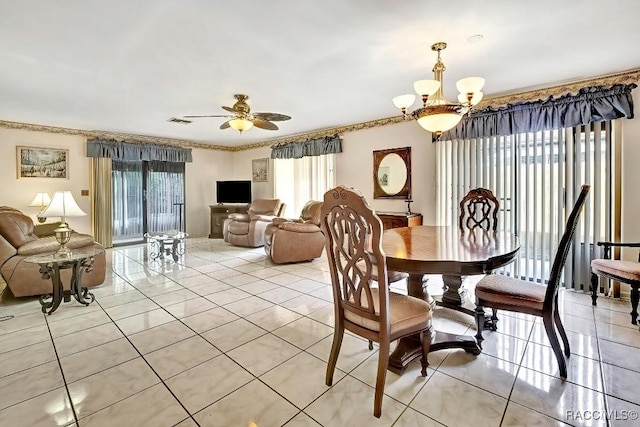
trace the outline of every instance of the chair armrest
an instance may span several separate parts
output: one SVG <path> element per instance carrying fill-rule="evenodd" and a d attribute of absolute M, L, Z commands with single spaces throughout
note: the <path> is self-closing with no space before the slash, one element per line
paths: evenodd
<path fill-rule="evenodd" d="M 636 242 L 631 242 L 627 243 L 623 242 L 614 242 L 598 241 L 597 246 L 604 246 L 604 257 L 608 259 L 610 256 L 610 251 L 611 247 L 621 247 L 640 248 L 640 243 Z M 639 254 L 638 260 L 640 263 L 640 252 Z"/>
<path fill-rule="evenodd" d="M 244 222 L 250 222 L 250 216 L 247 214 L 233 213 L 229 215 L 228 218 L 235 221 Z"/>
<path fill-rule="evenodd" d="M 278 226 L 283 223 L 290 221 L 285 218 L 277 217 L 273 219 L 272 222 L 273 225 Z"/>
<path fill-rule="evenodd" d="M 320 228 L 314 224 L 310 223 L 290 222 L 285 222 L 281 224 L 280 223 L 279 228 L 283 230 L 302 233 L 310 233 L 321 232 Z"/>
<path fill-rule="evenodd" d="M 273 215 L 268 215 L 254 214 L 256 215 L 251 215 L 251 220 L 254 221 L 272 222 L 277 217 Z"/>

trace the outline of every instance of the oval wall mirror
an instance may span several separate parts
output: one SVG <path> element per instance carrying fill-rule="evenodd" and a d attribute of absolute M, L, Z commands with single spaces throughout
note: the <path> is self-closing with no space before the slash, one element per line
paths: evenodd
<path fill-rule="evenodd" d="M 373 151 L 373 158 L 374 198 L 409 199 L 411 194 L 411 169 L 410 165 L 411 147 Z"/>

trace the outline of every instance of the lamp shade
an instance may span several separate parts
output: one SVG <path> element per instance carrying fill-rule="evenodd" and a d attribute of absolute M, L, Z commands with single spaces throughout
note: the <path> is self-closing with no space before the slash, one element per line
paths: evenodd
<path fill-rule="evenodd" d="M 460 114 L 455 113 L 444 113 L 428 115 L 423 116 L 417 119 L 419 125 L 423 128 L 433 133 L 443 132 L 448 130 L 456 126 L 460 121 L 462 117 Z"/>
<path fill-rule="evenodd" d="M 394 97 L 392 101 L 396 107 L 400 109 L 407 108 L 411 107 L 414 104 L 415 100 L 415 95 L 411 94 L 405 94 L 407 95 L 402 95 Z"/>
<path fill-rule="evenodd" d="M 435 93 L 441 87 L 441 82 L 437 80 L 429 79 L 419 80 L 414 83 L 414 90 L 420 95 L 427 95 L 429 96 Z"/>
<path fill-rule="evenodd" d="M 485 79 L 480 77 L 467 77 L 457 81 L 456 86 L 459 92 L 464 94 L 469 93 L 473 93 L 481 91 L 485 83 Z"/>
<path fill-rule="evenodd" d="M 71 191 L 55 191 L 53 198 L 46 208 L 40 213 L 40 216 L 47 217 L 61 217 L 63 222 L 65 222 L 65 217 L 73 217 L 86 215 L 86 213 L 80 209 L 72 195 Z"/>
<path fill-rule="evenodd" d="M 237 118 L 229 121 L 229 126 L 234 129 L 240 132 L 246 131 L 252 127 L 253 127 L 253 123 L 249 120 L 241 118 Z"/>
<path fill-rule="evenodd" d="M 49 197 L 48 193 L 44 192 L 41 192 L 36 194 L 36 195 L 32 201 L 29 205 L 31 207 L 38 207 L 42 208 L 48 205 L 51 201 L 50 197 Z"/>

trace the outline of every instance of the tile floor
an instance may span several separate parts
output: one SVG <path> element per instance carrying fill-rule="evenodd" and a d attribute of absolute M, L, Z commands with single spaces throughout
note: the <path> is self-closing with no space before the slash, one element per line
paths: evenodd
<path fill-rule="evenodd" d="M 234 248 L 218 240 L 188 239 L 186 255 L 178 262 L 146 262 L 144 246 L 108 250 L 109 268 L 105 284 L 93 290 L 97 301 L 88 307 L 66 302 L 51 316 L 42 315 L 37 299 L 12 300 L 6 293 L 0 307 L 0 315 L 13 314 L 14 319 L 0 323 L 0 425 L 5 426 L 282 426 L 425 426 L 640 425 L 635 418 L 640 411 L 640 332 L 629 322 L 629 304 L 601 298 L 594 310 L 587 295 L 568 291 L 561 294 L 563 318 L 572 346 L 568 381 L 562 382 L 540 321 L 529 316 L 500 314 L 499 332 L 485 332 L 484 351 L 478 358 L 457 350 L 431 353 L 428 377 L 422 378 L 417 360 L 401 377 L 388 372 L 382 418 L 372 416 L 377 350 L 368 351 L 367 342 L 350 334 L 345 337 L 332 388 L 323 384 L 332 335 L 333 315 L 326 260 L 280 266 L 269 263 L 261 249 Z M 475 334 L 471 317 L 444 309 L 435 309 L 435 328 L 449 332 Z M 441 289 L 436 276 L 429 285 L 434 294 Z M 393 285 L 402 291 L 404 283 Z"/>

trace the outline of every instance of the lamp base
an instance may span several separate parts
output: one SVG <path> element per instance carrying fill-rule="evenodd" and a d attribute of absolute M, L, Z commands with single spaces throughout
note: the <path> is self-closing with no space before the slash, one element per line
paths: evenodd
<path fill-rule="evenodd" d="M 72 253 L 70 249 L 65 245 L 70 241 L 71 230 L 65 222 L 62 222 L 59 227 L 54 230 L 55 234 L 56 240 L 61 246 L 55 254 L 56 258 L 67 258 L 71 257 Z"/>

